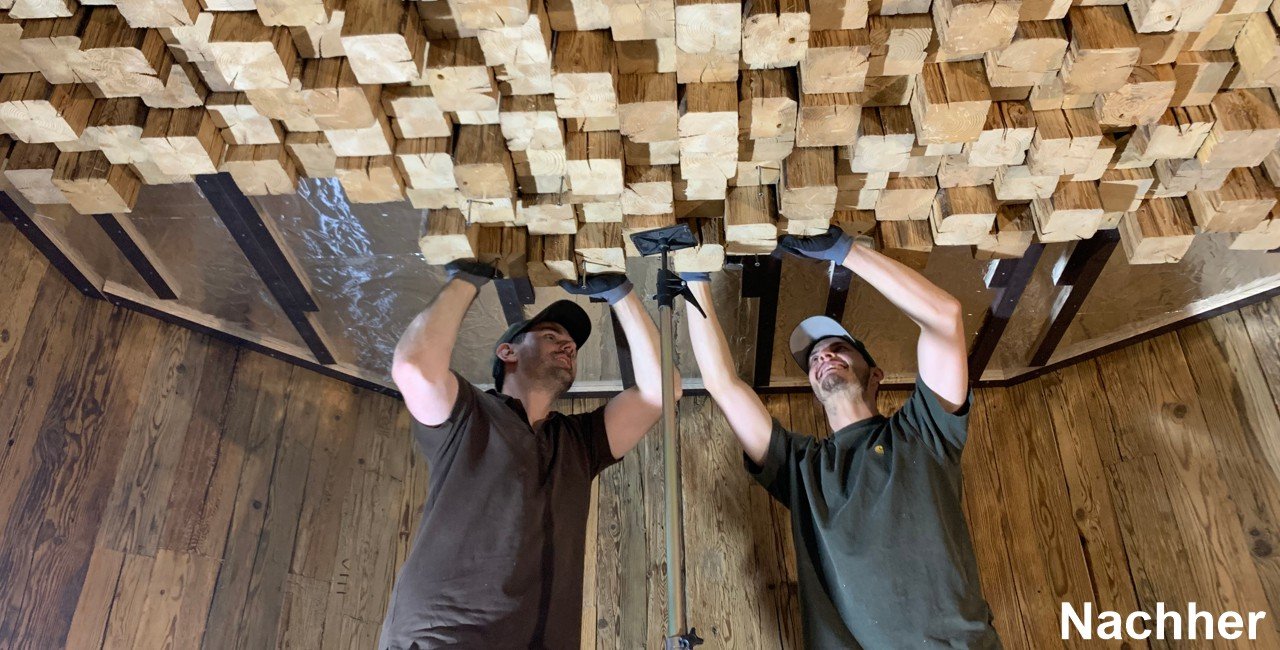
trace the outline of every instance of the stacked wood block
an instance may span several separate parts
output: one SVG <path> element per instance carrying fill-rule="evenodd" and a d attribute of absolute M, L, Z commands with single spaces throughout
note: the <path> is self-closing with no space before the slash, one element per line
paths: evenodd
<path fill-rule="evenodd" d="M 623 268 L 633 232 L 686 222 L 701 242 L 676 260 L 683 269 L 719 268 L 726 255 L 767 254 L 782 234 L 818 234 L 833 225 L 873 237 L 894 257 L 921 267 L 933 246 L 965 246 L 979 259 L 1019 257 L 1032 242 L 1069 242 L 1118 228 L 1131 263 L 1176 262 L 1202 233 L 1228 233 L 1235 250 L 1268 250 L 1280 246 L 1277 186 L 1280 182 L 1280 35 L 1270 3 L 1017 0 L 637 0 L 452 0 L 445 2 L 286 0 L 153 1 L 117 0 L 113 3 L 13 2 L 0 11 L 0 123 L 7 180 L 32 203 L 66 204 L 83 213 L 130 211 L 142 184 L 190 183 L 194 175 L 227 172 L 248 195 L 293 193 L 300 177 L 333 179 L 352 202 L 407 202 L 428 212 L 421 246 L 430 264 L 475 255 L 550 283 L 587 271 Z"/>

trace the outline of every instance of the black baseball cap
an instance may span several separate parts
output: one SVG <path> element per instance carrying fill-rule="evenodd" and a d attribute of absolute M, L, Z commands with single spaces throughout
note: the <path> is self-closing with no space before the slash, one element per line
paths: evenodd
<path fill-rule="evenodd" d="M 531 318 L 511 325 L 498 340 L 494 347 L 495 353 L 492 367 L 495 389 L 501 391 L 505 373 L 505 364 L 496 355 L 497 347 L 504 343 L 510 343 L 513 339 L 540 324 L 549 322 L 558 324 L 564 327 L 579 349 L 591 335 L 592 326 L 587 313 L 575 302 L 568 300 L 558 300 Z"/>
<path fill-rule="evenodd" d="M 825 316 L 812 316 L 800 322 L 793 331 L 789 340 L 789 347 L 794 360 L 807 374 L 809 370 L 808 357 L 814 346 L 822 340 L 833 337 L 843 339 L 852 345 L 865 359 L 869 367 L 877 367 L 875 362 L 861 341 L 849 334 L 845 328 L 832 318 Z"/>

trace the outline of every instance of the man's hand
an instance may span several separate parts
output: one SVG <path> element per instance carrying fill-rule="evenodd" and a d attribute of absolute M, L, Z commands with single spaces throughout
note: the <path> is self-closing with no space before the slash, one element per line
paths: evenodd
<path fill-rule="evenodd" d="M 586 295 L 605 299 L 612 306 L 627 295 L 633 290 L 633 285 L 624 273 L 610 273 L 587 276 L 581 284 L 566 280 L 561 280 L 558 285 L 567 292 L 576 295 Z"/>
<path fill-rule="evenodd" d="M 445 266 L 447 278 L 451 280 L 456 279 L 470 283 L 478 289 L 493 279 L 501 279 L 504 275 L 494 267 L 474 259 L 458 259 L 450 262 Z"/>
<path fill-rule="evenodd" d="M 843 263 L 854 243 L 853 238 L 844 233 L 838 226 L 831 226 L 826 233 L 819 235 L 806 237 L 793 235 L 785 235 L 778 240 L 778 246 L 781 250 L 796 255 L 815 259 L 831 261 L 837 264 Z"/>

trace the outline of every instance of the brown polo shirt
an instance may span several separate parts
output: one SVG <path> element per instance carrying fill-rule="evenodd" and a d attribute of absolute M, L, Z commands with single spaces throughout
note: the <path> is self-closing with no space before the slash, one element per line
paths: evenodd
<path fill-rule="evenodd" d="M 591 482 L 600 471 L 617 461 L 610 452 L 604 424 L 603 407 L 589 413 L 569 415 L 553 412 L 538 431 L 533 430 L 519 400 L 492 391 L 483 392 L 459 376 L 458 398 L 447 421 L 433 428 L 414 422 L 413 435 L 429 467 L 429 491 L 412 548 L 396 579 L 383 625 L 379 648 L 400 650 L 445 647 L 490 648 L 577 648 L 580 641 L 584 544 Z"/>

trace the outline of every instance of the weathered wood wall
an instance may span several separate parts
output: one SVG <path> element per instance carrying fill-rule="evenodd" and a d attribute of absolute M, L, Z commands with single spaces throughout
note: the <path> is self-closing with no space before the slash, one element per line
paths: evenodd
<path fill-rule="evenodd" d="M 0 229 L 0 314 L 0 577 L 0 646 L 18 648 L 372 647 L 395 568 L 405 553 L 425 487 L 426 469 L 409 447 L 407 414 L 397 402 L 79 295 L 6 223 Z M 1265 647 L 1279 647 L 1280 559 L 1275 556 L 1280 497 L 1280 301 L 1272 301 L 1167 335 L 1010 389 L 979 392 L 966 459 L 966 505 L 997 626 L 1010 648 L 1058 648 L 1058 603 L 1068 600 L 1124 611 L 1192 600 L 1211 610 L 1268 610 Z M 750 483 L 724 421 L 704 397 L 683 403 L 690 619 L 716 648 L 798 647 L 796 599 L 786 513 Z M 587 644 L 603 648 L 655 647 L 664 630 L 660 448 L 653 436 L 598 481 L 584 625 Z M 776 417 L 795 429 L 817 431 L 822 418 L 809 395 L 769 397 Z M 904 399 L 900 393 L 886 396 L 887 408 Z"/>

